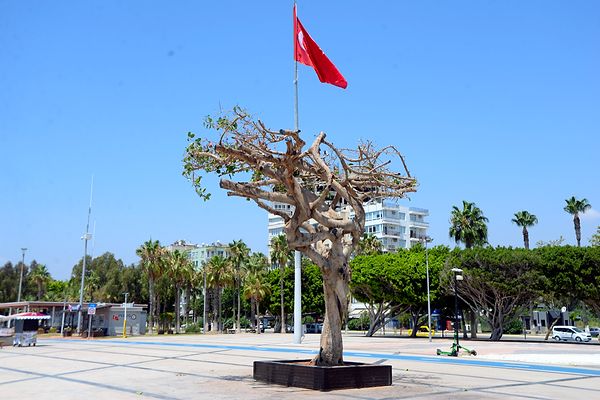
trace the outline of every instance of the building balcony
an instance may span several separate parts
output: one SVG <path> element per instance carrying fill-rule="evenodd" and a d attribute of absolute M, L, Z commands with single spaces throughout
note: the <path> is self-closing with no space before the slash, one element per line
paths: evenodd
<path fill-rule="evenodd" d="M 417 242 L 425 240 L 427 237 L 426 233 L 424 231 L 423 233 L 417 232 L 410 232 L 409 237 L 411 241 Z"/>
<path fill-rule="evenodd" d="M 411 220 L 407 222 L 407 225 L 411 227 L 421 228 L 428 229 L 429 227 L 429 223 L 424 221 L 415 221 Z"/>

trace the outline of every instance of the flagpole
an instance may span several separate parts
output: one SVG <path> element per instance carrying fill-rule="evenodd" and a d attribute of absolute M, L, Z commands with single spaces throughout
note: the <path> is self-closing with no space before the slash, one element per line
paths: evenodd
<path fill-rule="evenodd" d="M 301 253 L 296 249 L 294 260 L 294 333 L 293 344 L 300 344 L 302 340 L 302 326 L 301 303 Z M 297 38 L 295 36 L 294 41 L 294 79 L 295 95 L 294 108 L 295 130 L 297 133 L 299 130 L 298 101 L 298 63 L 295 52 Z M 294 19 L 294 33 L 295 35 L 297 21 Z M 294 8 L 296 11 L 296 1 L 294 0 Z M 282 332 L 285 332 L 285 327 L 282 327 Z"/>

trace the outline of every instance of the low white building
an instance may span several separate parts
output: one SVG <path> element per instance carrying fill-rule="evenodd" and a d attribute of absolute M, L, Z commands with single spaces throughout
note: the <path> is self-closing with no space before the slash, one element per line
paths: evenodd
<path fill-rule="evenodd" d="M 223 244 L 218 241 L 210 244 L 194 244 L 187 242 L 184 240 L 179 240 L 165 247 L 169 251 L 173 251 L 178 250 L 186 254 L 197 270 L 202 269 L 203 264 L 213 257 L 216 256 L 229 257 L 230 253 L 228 245 Z"/>
<path fill-rule="evenodd" d="M 218 241 L 211 244 L 207 244 L 203 243 L 190 251 L 190 259 L 193 263 L 196 269 L 202 269 L 203 264 L 215 256 L 220 256 L 226 258 L 230 256 L 230 251 L 229 246 L 223 244 Z"/>

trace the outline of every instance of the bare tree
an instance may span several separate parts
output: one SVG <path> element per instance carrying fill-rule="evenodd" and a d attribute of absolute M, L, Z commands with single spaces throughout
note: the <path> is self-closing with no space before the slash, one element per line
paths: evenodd
<path fill-rule="evenodd" d="M 221 177 L 220 187 L 227 190 L 227 194 L 253 200 L 259 207 L 285 220 L 285 232 L 290 249 L 301 251 L 319 267 L 323 277 L 326 314 L 320 344 L 320 352 L 312 362 L 317 365 L 339 365 L 343 363 L 342 323 L 347 313 L 350 275 L 348 260 L 364 233 L 365 215 L 363 203 L 373 198 L 401 198 L 408 192 L 415 192 L 416 182 L 410 175 L 401 154 L 392 145 L 377 150 L 370 141 L 360 143 L 356 150 L 340 149 L 327 140 L 325 133 L 321 132 L 307 148 L 298 131 L 270 130 L 259 120 L 253 120 L 243 109 L 235 108 L 231 114 L 215 119 L 208 117 L 205 126 L 220 133 L 219 139 L 214 141 L 188 134 L 190 142 L 184 160 L 184 175 L 191 179 L 199 195 L 206 200 L 211 195 L 201 184 L 202 173 L 214 173 Z M 288 213 L 274 207 L 274 202 L 293 205 L 293 213 Z M 403 174 L 392 171 L 392 161 L 399 161 Z"/>

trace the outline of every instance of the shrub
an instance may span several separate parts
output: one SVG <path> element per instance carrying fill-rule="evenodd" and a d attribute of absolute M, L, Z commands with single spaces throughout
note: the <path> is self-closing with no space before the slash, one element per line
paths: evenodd
<path fill-rule="evenodd" d="M 191 324 L 187 326 L 186 325 L 185 332 L 188 333 L 201 333 L 203 328 L 203 324 L 202 321 L 200 321 L 195 324 Z"/>
<path fill-rule="evenodd" d="M 513 319 L 507 323 L 506 324 L 503 329 L 505 334 L 522 334 L 523 332 L 523 324 L 522 320 L 518 319 Z"/>
<path fill-rule="evenodd" d="M 366 312 L 362 312 L 360 317 L 358 318 L 350 319 L 348 322 L 348 329 L 351 330 L 368 330 L 370 323 L 368 315 Z"/>

